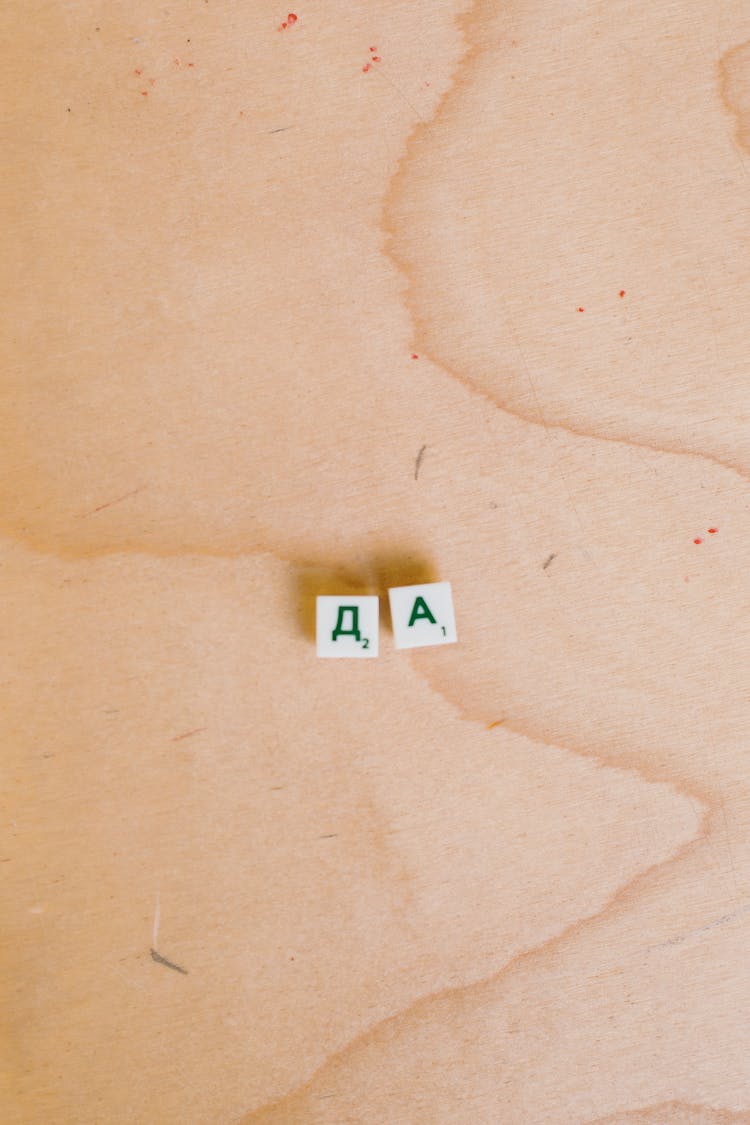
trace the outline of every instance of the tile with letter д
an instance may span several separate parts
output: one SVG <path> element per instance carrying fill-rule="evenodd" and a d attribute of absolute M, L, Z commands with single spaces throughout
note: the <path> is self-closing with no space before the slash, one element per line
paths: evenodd
<path fill-rule="evenodd" d="M 396 649 L 401 649 L 455 643 L 457 639 L 450 582 L 439 582 L 393 588 L 389 589 L 390 608 Z"/>
<path fill-rule="evenodd" d="M 316 599 L 316 636 L 318 657 L 337 658 L 372 658 L 378 656 L 379 600 L 377 596 L 339 596 L 319 595 Z"/>

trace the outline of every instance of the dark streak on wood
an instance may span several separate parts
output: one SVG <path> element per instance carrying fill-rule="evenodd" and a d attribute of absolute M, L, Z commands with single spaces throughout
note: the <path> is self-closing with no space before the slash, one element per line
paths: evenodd
<path fill-rule="evenodd" d="M 556 557 L 556 553 L 551 553 L 544 563 L 542 569 L 545 570 Z"/>
<path fill-rule="evenodd" d="M 423 445 L 419 451 L 416 459 L 414 477 L 415 481 L 417 481 L 422 459 L 426 450 L 427 446 Z"/>
<path fill-rule="evenodd" d="M 188 970 L 169 960 L 164 957 L 151 947 L 150 952 L 152 960 L 176 971 L 184 975 L 188 975 Z"/>

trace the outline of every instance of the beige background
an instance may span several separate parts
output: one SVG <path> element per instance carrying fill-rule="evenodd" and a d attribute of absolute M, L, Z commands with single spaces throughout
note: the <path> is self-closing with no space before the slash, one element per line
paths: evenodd
<path fill-rule="evenodd" d="M 0 454 L 2 770 L 2 1122 L 263 1125 L 301 1122 L 712 1125 L 750 1121 L 750 674 L 750 503 L 750 6 L 739 1 L 299 2 L 294 23 L 269 2 L 10 0 L 1 9 L 6 134 L 2 218 L 6 321 Z M 310 635 L 315 593 L 373 591 L 430 578 L 452 581 L 460 644 L 397 655 L 384 620 L 379 661 L 317 661 Z"/>

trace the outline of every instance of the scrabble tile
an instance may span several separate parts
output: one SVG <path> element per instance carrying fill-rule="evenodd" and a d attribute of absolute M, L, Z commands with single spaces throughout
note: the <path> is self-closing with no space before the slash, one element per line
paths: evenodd
<path fill-rule="evenodd" d="M 321 596 L 316 597 L 316 624 L 317 656 L 329 658 L 372 658 L 378 655 L 379 600 L 377 596 Z"/>
<path fill-rule="evenodd" d="M 457 639 L 450 582 L 437 582 L 389 589 L 391 615 L 396 648 L 401 649 L 455 643 Z"/>

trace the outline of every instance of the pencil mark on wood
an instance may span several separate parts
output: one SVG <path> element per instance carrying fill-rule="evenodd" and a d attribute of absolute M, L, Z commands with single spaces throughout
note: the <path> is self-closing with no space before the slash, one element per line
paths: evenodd
<path fill-rule="evenodd" d="M 150 953 L 152 960 L 169 968 L 183 975 L 188 975 L 188 970 L 164 957 L 155 950 L 156 949 L 150 948 Z"/>
<path fill-rule="evenodd" d="M 321 839 L 329 839 L 338 837 L 338 833 L 330 833 L 332 834 L 327 834 L 319 836 L 318 838 Z"/>
<path fill-rule="evenodd" d="M 103 510 L 121 502 L 141 492 L 145 489 L 146 485 L 142 485 L 137 488 L 125 494 L 104 503 L 87 512 L 82 514 L 79 518 L 86 518 Z"/>
<path fill-rule="evenodd" d="M 271 135 L 279 133 L 290 130 L 295 127 L 291 124 L 290 126 L 277 128 L 268 131 L 270 136 Z"/>
<path fill-rule="evenodd" d="M 414 477 L 415 481 L 417 480 L 422 460 L 427 447 L 424 444 L 419 451 L 416 459 L 415 466 Z"/>
<path fill-rule="evenodd" d="M 543 570 L 546 570 L 553 560 L 557 557 L 555 552 L 548 556 L 542 567 Z"/>

